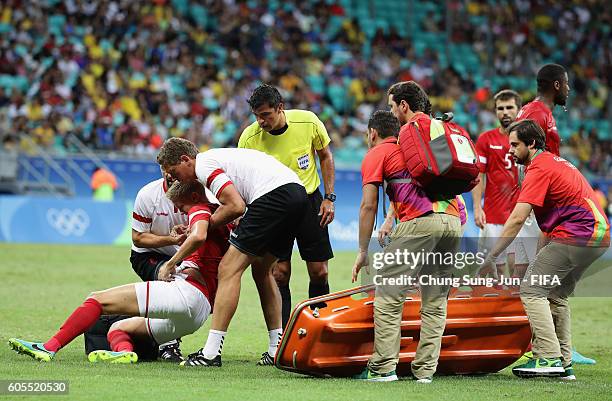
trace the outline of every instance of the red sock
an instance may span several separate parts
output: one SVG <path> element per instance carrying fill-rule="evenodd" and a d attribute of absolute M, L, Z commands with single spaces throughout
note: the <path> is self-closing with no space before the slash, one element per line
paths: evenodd
<path fill-rule="evenodd" d="M 96 300 L 92 298 L 89 298 L 72 313 L 64 323 L 56 334 L 44 344 L 45 349 L 53 352 L 57 352 L 61 348 L 70 343 L 73 339 L 87 331 L 91 327 L 92 327 L 99 318 L 102 313 L 102 305 Z"/>
<path fill-rule="evenodd" d="M 112 351 L 120 352 L 122 351 L 131 352 L 134 350 L 134 346 L 130 336 L 127 332 L 117 329 L 108 332 L 107 337 L 111 347 Z"/>
<path fill-rule="evenodd" d="M 527 352 L 533 351 L 532 350 L 532 342 L 530 342 L 526 351 Z"/>

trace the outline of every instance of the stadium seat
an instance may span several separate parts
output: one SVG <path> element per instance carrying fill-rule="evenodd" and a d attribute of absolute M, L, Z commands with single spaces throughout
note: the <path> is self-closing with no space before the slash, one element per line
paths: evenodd
<path fill-rule="evenodd" d="M 324 93 L 325 89 L 325 80 L 323 76 L 319 75 L 308 75 L 305 79 L 306 83 L 308 84 L 312 91 L 320 95 Z"/>
<path fill-rule="evenodd" d="M 196 3 L 192 3 L 190 7 L 190 12 L 192 17 L 195 21 L 200 27 L 205 28 L 207 25 L 207 21 L 208 21 L 206 8 L 205 8 L 201 5 Z"/>
<path fill-rule="evenodd" d="M 347 93 L 345 89 L 342 85 L 336 84 L 330 84 L 327 89 L 327 94 L 335 110 L 341 111 L 345 110 Z"/>

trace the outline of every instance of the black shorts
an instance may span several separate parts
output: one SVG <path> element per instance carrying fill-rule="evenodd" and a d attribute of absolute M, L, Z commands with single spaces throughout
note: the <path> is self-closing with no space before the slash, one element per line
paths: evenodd
<path fill-rule="evenodd" d="M 321 262 L 328 261 L 334 257 L 329 237 L 328 226 L 320 227 L 321 216 L 318 215 L 323 198 L 321 193 L 318 189 L 308 196 L 309 201 L 308 209 L 305 211 L 303 220 L 296 234 L 296 238 L 301 259 L 308 262 Z M 290 261 L 293 248 L 293 242 L 279 257 L 279 261 Z"/>
<path fill-rule="evenodd" d="M 95 324 L 84 333 L 85 347 L 85 351 L 86 355 L 95 350 L 111 350 L 107 337 L 108 332 L 112 324 L 118 321 L 129 318 L 131 316 L 119 315 L 102 315 Z M 138 337 L 133 338 L 134 346 L 134 351 L 137 353 L 139 361 L 154 361 L 158 359 L 159 349 L 159 345 L 150 337 Z"/>
<path fill-rule="evenodd" d="M 153 281 L 157 280 L 158 272 L 162 265 L 171 258 L 170 256 L 156 252 L 148 252 L 140 253 L 133 250 L 131 252 L 130 261 L 133 269 L 140 278 L 144 281 Z"/>
<path fill-rule="evenodd" d="M 277 188 L 257 199 L 249 205 L 236 230 L 231 233 L 229 242 L 244 253 L 255 256 L 262 256 L 268 252 L 279 258 L 287 248 L 291 247 L 296 236 L 297 229 L 301 224 L 304 216 L 304 212 L 308 207 L 308 199 L 304 186 L 294 183 L 290 183 Z"/>

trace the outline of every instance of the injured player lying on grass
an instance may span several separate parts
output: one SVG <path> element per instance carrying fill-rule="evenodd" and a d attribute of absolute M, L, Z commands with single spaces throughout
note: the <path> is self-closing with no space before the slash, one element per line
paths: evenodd
<path fill-rule="evenodd" d="M 229 227 L 224 225 L 208 233 L 209 219 L 217 206 L 208 202 L 202 185 L 197 182 L 175 183 L 166 194 L 180 209 L 189 215 L 190 234 L 175 255 L 160 269 L 160 277 L 170 281 L 151 281 L 124 285 L 93 293 L 69 316 L 57 333 L 45 342 L 32 342 L 14 338 L 9 339 L 9 346 L 18 353 L 27 355 L 37 360 L 50 362 L 59 350 L 90 328 L 102 315 L 117 314 L 133 316 L 127 319 L 115 322 L 111 327 L 107 335 L 111 350 L 94 350 L 87 356 L 90 362 L 135 363 L 139 357 L 134 351 L 134 341 L 153 339 L 158 344 L 190 334 L 199 329 L 211 313 L 217 286 L 217 271 L 219 262 L 228 247 Z"/>

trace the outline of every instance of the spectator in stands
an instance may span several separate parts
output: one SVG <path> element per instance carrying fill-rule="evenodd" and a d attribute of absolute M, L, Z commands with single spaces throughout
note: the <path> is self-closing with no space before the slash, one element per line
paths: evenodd
<path fill-rule="evenodd" d="M 346 118 L 352 129 L 366 124 L 369 113 L 359 109 L 364 104 L 372 110 L 383 105 L 380 91 L 392 81 L 418 80 L 428 92 L 436 111 L 454 111 L 456 121 L 475 133 L 490 125 L 492 115 L 482 111 L 492 107 L 479 95 L 513 86 L 525 98 L 532 97 L 530 77 L 544 57 L 566 66 L 573 80 L 571 121 L 591 120 L 600 136 L 609 134 L 610 65 L 612 51 L 605 41 L 608 17 L 600 1 L 586 4 L 549 4 L 543 0 L 504 4 L 494 8 L 487 3 L 459 1 L 447 9 L 432 2 L 433 8 L 411 10 L 417 16 L 397 26 L 397 15 L 409 13 L 408 2 L 393 2 L 391 17 L 369 14 L 361 2 L 351 2 L 349 11 L 340 5 L 315 2 L 288 3 L 278 7 L 273 3 L 208 0 L 205 7 L 193 0 L 136 5 L 127 0 L 75 2 L 69 0 L 52 2 L 10 2 L 3 6 L 5 20 L 0 48 L 0 109 L 7 108 L 12 126 L 15 116 L 31 113 L 35 117 L 26 124 L 24 133 L 31 136 L 50 112 L 55 110 L 75 122 L 71 132 L 77 134 L 89 145 L 96 142 L 97 117 L 110 111 L 110 129 L 113 139 L 129 118 L 136 127 L 151 116 L 158 129 L 104 147 L 105 151 L 152 156 L 158 143 L 150 140 L 153 131 L 163 139 L 173 136 L 191 137 L 196 131 L 189 123 L 194 108 L 206 123 L 199 144 L 209 147 L 235 145 L 249 111 L 243 101 L 261 80 L 280 87 L 289 107 L 313 110 L 330 129 L 341 136 L 337 144 L 353 145 L 349 130 L 340 129 Z M 366 147 L 363 142 L 337 154 L 338 163 L 359 163 Z M 607 174 L 605 147 L 591 168 Z M 569 135 L 568 118 L 559 119 L 560 131 Z M 446 11 L 452 21 L 450 38 L 446 36 Z M 494 31 L 491 51 L 487 51 L 487 32 Z M 65 146 L 58 140 L 52 148 L 62 151 Z M 164 104 L 169 106 L 162 118 Z"/>
<path fill-rule="evenodd" d="M 13 135 L 7 135 L 2 138 L 2 147 L 4 151 L 9 151 L 9 152 L 17 150 L 18 142 L 16 139 Z"/>

